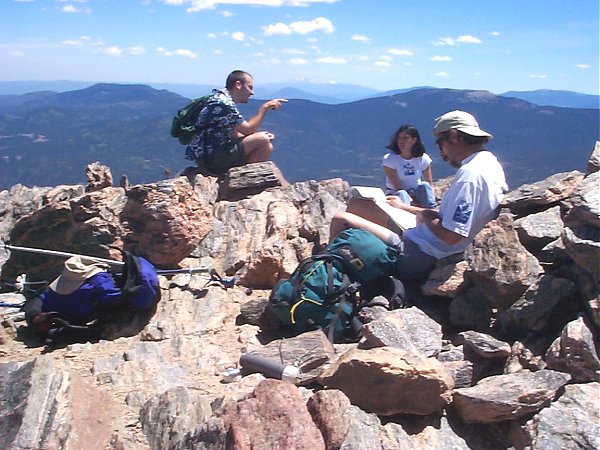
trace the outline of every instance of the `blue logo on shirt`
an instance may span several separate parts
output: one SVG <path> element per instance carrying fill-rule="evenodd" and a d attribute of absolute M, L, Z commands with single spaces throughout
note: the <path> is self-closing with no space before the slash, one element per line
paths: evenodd
<path fill-rule="evenodd" d="M 403 165 L 404 171 L 404 175 L 407 176 L 411 176 L 415 174 L 415 168 L 412 164 L 408 163 L 407 163 Z"/>
<path fill-rule="evenodd" d="M 467 223 L 472 213 L 472 208 L 471 204 L 464 202 L 460 202 L 457 206 L 453 216 L 453 221 L 463 224 Z"/>

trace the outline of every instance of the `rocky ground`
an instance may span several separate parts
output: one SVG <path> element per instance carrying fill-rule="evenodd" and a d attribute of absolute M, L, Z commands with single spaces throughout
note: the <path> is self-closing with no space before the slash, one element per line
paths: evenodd
<path fill-rule="evenodd" d="M 238 281 L 232 289 L 209 284 L 204 274 L 161 276 L 162 297 L 155 315 L 140 333 L 120 338 L 115 329 L 106 340 L 64 346 L 50 350 L 33 341 L 17 310 L 0 306 L 0 448 L 168 449 L 274 448 L 416 449 L 599 448 L 600 361 L 597 353 L 600 227 L 598 146 L 591 160 L 589 173 L 567 172 L 515 190 L 508 195 L 502 215 L 481 233 L 462 261 L 443 261 L 424 286 L 408 286 L 410 307 L 392 312 L 378 306 L 363 309 L 364 337 L 359 343 L 331 345 L 319 330 L 294 337 L 276 328 L 264 309 L 270 288 L 279 277 L 289 275 L 299 260 L 327 242 L 328 224 L 334 212 L 343 208 L 347 186 L 341 179 L 287 185 L 272 164 L 253 168 L 253 181 L 243 169 L 223 180 L 200 176 L 180 177 L 151 185 L 110 187 L 102 167 L 91 167 L 88 187 L 27 188 L 20 186 L 0 193 L 0 237 L 16 245 L 49 248 L 112 257 L 100 244 L 119 244 L 146 257 L 162 268 L 209 266 Z M 296 385 L 245 372 L 241 378 L 225 383 L 222 372 L 236 366 L 245 351 L 303 369 Z M 32 280 L 49 278 L 60 272 L 60 260 L 3 252 L 1 280 L 9 283 L 26 271 Z M 24 297 L 7 291 L 0 301 L 19 304 Z"/>

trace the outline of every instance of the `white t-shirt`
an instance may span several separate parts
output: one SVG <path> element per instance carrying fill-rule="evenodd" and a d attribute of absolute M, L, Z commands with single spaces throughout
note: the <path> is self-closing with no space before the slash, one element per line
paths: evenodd
<path fill-rule="evenodd" d="M 383 157 L 382 166 L 390 168 L 397 172 L 401 185 L 401 189 L 406 190 L 411 189 L 415 189 L 421 180 L 422 172 L 431 164 L 432 160 L 426 153 L 419 157 L 414 157 L 410 159 L 406 159 L 399 155 L 393 152 L 389 152 Z M 397 190 L 386 176 L 386 189 Z"/>
<path fill-rule="evenodd" d="M 415 228 L 404 231 L 404 237 L 416 243 L 422 251 L 438 259 L 457 253 L 463 252 L 487 223 L 496 217 L 498 208 L 505 194 L 508 190 L 503 169 L 495 156 L 488 151 L 484 150 L 476 153 L 465 159 L 462 166 L 457 172 L 455 178 L 442 199 L 439 211 L 442 226 L 464 237 L 461 241 L 454 245 L 449 245 L 435 235 L 426 224 L 420 223 Z"/>

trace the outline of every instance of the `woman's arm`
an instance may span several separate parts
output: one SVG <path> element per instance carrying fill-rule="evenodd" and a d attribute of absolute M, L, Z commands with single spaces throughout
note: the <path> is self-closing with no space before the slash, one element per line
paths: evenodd
<path fill-rule="evenodd" d="M 396 170 L 386 166 L 384 166 L 383 169 L 386 176 L 395 189 L 398 190 L 402 188 L 401 182 Z"/>
<path fill-rule="evenodd" d="M 422 180 L 428 182 L 433 188 L 433 181 L 432 176 L 431 163 L 428 167 L 423 170 L 422 175 Z"/>

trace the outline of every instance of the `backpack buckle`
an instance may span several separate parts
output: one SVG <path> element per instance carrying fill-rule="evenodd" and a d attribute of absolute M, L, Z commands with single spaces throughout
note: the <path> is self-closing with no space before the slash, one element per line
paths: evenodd
<path fill-rule="evenodd" d="M 354 258 L 350 260 L 349 263 L 358 270 L 362 270 L 365 266 L 365 263 L 359 258 Z"/>

